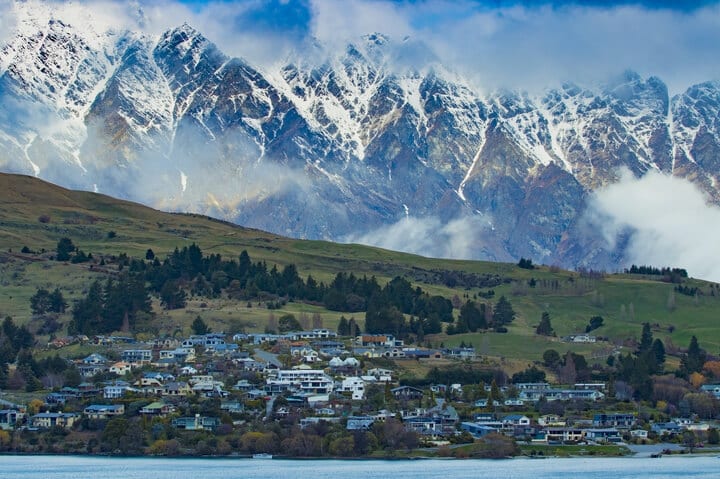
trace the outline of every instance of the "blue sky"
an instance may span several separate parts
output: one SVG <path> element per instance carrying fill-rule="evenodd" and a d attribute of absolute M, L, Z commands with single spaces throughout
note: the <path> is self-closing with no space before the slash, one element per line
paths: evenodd
<path fill-rule="evenodd" d="M 390 0 L 386 3 L 392 3 L 411 12 L 414 7 L 418 7 L 418 14 L 413 20 L 413 24 L 420 27 L 429 27 L 439 22 L 443 23 L 474 12 L 486 12 L 515 7 L 561 9 L 571 7 L 587 7 L 605 9 L 632 6 L 656 10 L 666 10 L 680 12 L 692 12 L 705 7 L 717 4 L 718 0 L 626 0 L 622 1 L 612 0 L 591 0 L 583 1 L 541 0 L 527 1 L 505 0 L 471 0 L 454 2 L 456 8 L 447 8 L 445 12 L 438 12 L 433 16 L 424 15 L 420 7 L 447 2 L 428 0 Z M 258 28 L 282 30 L 293 34 L 310 32 L 313 13 L 312 2 L 308 0 L 184 0 L 179 1 L 196 10 L 200 10 L 213 3 L 233 4 L 251 6 L 236 18 L 239 28 Z M 342 0 L 335 0 L 341 4 Z"/>

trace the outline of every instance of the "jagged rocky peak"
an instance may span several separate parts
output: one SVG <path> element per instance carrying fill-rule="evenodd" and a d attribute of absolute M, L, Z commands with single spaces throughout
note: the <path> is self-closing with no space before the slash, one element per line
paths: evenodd
<path fill-rule="evenodd" d="M 138 32 L 97 32 L 61 15 L 61 4 L 32 2 L 18 4 L 24 11 L 16 34 L 0 51 L 0 169 L 30 173 L 61 183 L 128 197 L 166 208 L 199 211 L 288 235 L 339 239 L 377 229 L 407 217 L 434 217 L 444 224 L 461 217 L 481 218 L 493 228 L 477 233 L 483 257 L 509 259 L 525 256 L 572 266 L 619 256 L 599 253 L 597 243 L 579 241 L 577 225 L 590 192 L 617 180 L 620 167 L 641 175 L 652 168 L 693 180 L 720 202 L 720 83 L 699 84 L 670 99 L 664 82 L 627 71 L 603 85 L 562 84 L 539 95 L 514 90 L 482 94 L 469 80 L 446 68 L 422 42 L 372 33 L 332 52 L 319 44 L 304 45 L 283 64 L 259 67 L 229 56 L 191 25 L 183 24 L 152 37 Z"/>

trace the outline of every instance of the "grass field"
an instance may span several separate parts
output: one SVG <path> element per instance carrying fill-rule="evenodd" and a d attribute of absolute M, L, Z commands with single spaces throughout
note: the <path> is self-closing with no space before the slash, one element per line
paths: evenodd
<path fill-rule="evenodd" d="M 480 353 L 516 364 L 540 359 L 545 349 L 572 350 L 601 361 L 614 351 L 631 346 L 645 321 L 653 325 L 653 333 L 672 347 L 687 347 L 692 335 L 698 336 L 701 346 L 712 354 L 720 354 L 720 294 L 711 295 L 710 283 L 690 279 L 686 285 L 698 287 L 706 294 L 692 298 L 673 291 L 673 285 L 642 276 L 609 275 L 602 279 L 585 279 L 576 273 L 543 266 L 533 270 L 520 269 L 515 264 L 434 259 L 363 246 L 291 239 L 196 215 L 163 213 L 137 204 L 91 193 L 69 191 L 30 177 L 0 174 L 0 315 L 10 315 L 20 324 L 33 322 L 28 300 L 40 286 L 51 289 L 59 287 L 69 302 L 82 296 L 92 280 L 105 278 L 103 274 L 89 269 L 87 265 L 73 265 L 48 260 L 61 237 L 70 237 L 79 248 L 94 255 L 115 255 L 123 252 L 141 258 L 149 248 L 162 259 L 176 247 L 197 243 L 205 253 L 218 253 L 227 258 L 238 256 L 243 249 L 248 251 L 253 261 L 264 260 L 270 265 L 295 264 L 302 278 L 310 275 L 326 283 L 339 271 L 376 276 L 381 284 L 399 274 L 413 279 L 418 272 L 454 270 L 482 274 L 496 274 L 511 281 L 495 288 L 493 302 L 505 294 L 518 314 L 507 334 L 479 333 L 452 336 L 440 335 L 425 338 L 434 345 L 472 343 Z M 165 312 L 156 304 L 157 317 L 153 326 L 157 332 L 188 334 L 191 321 L 200 314 L 215 331 L 229 331 L 242 327 L 249 331 L 263 331 L 271 314 L 278 317 L 286 313 L 307 317 L 319 314 L 325 327 L 335 328 L 342 313 L 291 301 L 278 310 L 268 310 L 264 304 L 215 299 L 193 298 L 185 310 Z M 591 316 L 602 315 L 605 324 L 591 334 L 610 339 L 593 344 L 573 344 L 560 341 L 563 336 L 583 332 Z M 428 292 L 466 300 L 488 289 L 451 288 L 443 284 L 417 284 Z M 549 312 L 556 337 L 544 337 L 533 334 L 543 311 Z M 18 255 L 23 246 L 46 255 Z M 364 313 L 344 314 L 363 324 Z M 536 287 L 527 285 L 534 278 Z"/>

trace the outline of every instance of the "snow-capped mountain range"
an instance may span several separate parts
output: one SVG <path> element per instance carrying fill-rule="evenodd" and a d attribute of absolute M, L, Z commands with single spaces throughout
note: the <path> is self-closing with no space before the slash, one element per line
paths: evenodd
<path fill-rule="evenodd" d="M 706 82 L 672 97 L 659 77 L 642 78 L 630 71 L 611 82 L 590 88 L 568 83 L 538 95 L 508 91 L 483 93 L 436 61 L 419 68 L 399 67 L 404 41 L 372 33 L 317 62 L 299 53 L 280 65 L 261 68 L 228 56 L 187 23 L 156 36 L 75 24 L 34 3 L 34 8 L 18 8 L 17 30 L 0 49 L 0 167 L 2 171 L 34 175 L 65 186 L 93 190 L 167 209 L 205 213 L 245 225 L 296 237 L 341 240 L 377 237 L 399 222 L 432 220 L 439 227 L 462 224 L 463 251 L 432 250 L 425 253 L 502 260 L 530 257 L 537 262 L 612 268 L 622 262 L 622 250 L 609 251 L 583 220 L 589 193 L 618 180 L 622 167 L 639 177 L 651 169 L 693 181 L 715 202 L 720 202 L 720 82 Z"/>

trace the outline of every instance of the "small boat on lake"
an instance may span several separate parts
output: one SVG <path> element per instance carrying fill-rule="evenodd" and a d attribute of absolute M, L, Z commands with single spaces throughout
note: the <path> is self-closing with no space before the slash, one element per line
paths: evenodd
<path fill-rule="evenodd" d="M 273 455 L 268 453 L 255 453 L 257 454 L 253 454 L 252 457 L 254 459 L 272 459 L 273 457 Z"/>

